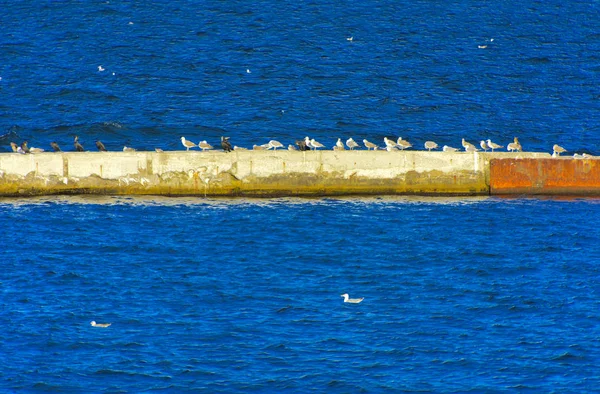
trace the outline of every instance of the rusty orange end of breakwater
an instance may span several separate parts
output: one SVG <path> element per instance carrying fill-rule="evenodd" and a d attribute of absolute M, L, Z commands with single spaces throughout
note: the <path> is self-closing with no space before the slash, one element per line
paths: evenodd
<path fill-rule="evenodd" d="M 534 195 L 565 195 L 600 196 L 600 160 L 593 159 L 554 158 L 542 159 L 493 159 L 490 163 L 490 194 L 495 195 L 519 194 Z"/>

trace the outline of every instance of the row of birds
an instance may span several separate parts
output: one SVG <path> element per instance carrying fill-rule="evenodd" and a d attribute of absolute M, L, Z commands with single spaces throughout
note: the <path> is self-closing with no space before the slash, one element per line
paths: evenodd
<path fill-rule="evenodd" d="M 395 141 L 384 136 L 383 141 L 386 147 L 382 147 L 363 138 L 363 143 L 367 150 L 385 150 L 390 151 L 410 149 L 414 146 L 408 141 L 400 137 Z M 480 148 L 462 138 L 462 146 L 466 152 L 488 151 L 488 149 L 493 152 L 497 149 L 505 148 L 504 146 L 494 143 L 490 139 L 480 141 Z M 325 148 L 325 146 L 313 138 L 312 139 L 307 136 L 304 139 L 295 141 L 295 146 L 290 144 L 286 149 L 305 151 Z M 13 151 L 21 154 L 45 152 L 43 148 L 28 147 L 26 140 L 20 146 L 13 142 L 10 143 Z M 204 151 L 214 149 L 206 140 L 195 143 L 186 139 L 185 137 L 181 137 L 181 143 L 188 150 L 197 147 Z M 352 150 L 362 147 L 352 138 L 346 139 L 345 146 L 339 137 L 332 150 L 346 150 L 346 147 Z M 283 144 L 275 140 L 271 140 L 267 143 L 262 145 L 253 145 L 253 150 L 276 150 L 279 148 L 285 148 Z M 237 150 L 247 150 L 249 149 L 236 146 L 232 146 L 229 140 L 231 138 L 221 136 L 221 148 L 226 152 Z M 516 136 L 513 141 L 506 146 L 508 152 L 522 152 L 522 146 Z M 429 151 L 434 150 L 439 148 L 438 144 L 433 141 L 426 141 L 424 144 L 425 149 Z M 555 144 L 553 147 L 553 156 L 557 156 L 568 151 L 560 146 Z M 74 136 L 74 147 L 76 151 L 83 152 L 84 148 L 80 142 L 78 136 Z M 105 152 L 107 150 L 101 141 L 96 141 L 95 143 L 97 150 Z M 441 148 L 445 152 L 455 152 L 460 149 L 445 145 Z M 60 152 L 61 149 L 57 143 L 53 141 L 50 145 L 55 152 Z M 123 151 L 135 151 L 135 149 L 130 147 L 124 146 Z M 162 152 L 162 149 L 156 148 L 156 152 Z M 585 153 L 582 157 L 586 157 Z"/>

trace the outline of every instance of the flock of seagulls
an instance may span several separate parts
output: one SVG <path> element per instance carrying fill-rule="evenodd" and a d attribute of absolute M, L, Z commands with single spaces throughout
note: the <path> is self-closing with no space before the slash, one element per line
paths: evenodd
<path fill-rule="evenodd" d="M 332 149 L 338 151 L 347 149 L 352 150 L 363 148 L 370 150 L 403 151 L 407 149 L 414 149 L 413 145 L 407 140 L 400 137 L 396 139 L 383 138 L 383 146 L 363 138 L 361 145 L 351 137 L 344 142 L 339 137 Z M 505 147 L 488 139 L 480 141 L 478 147 L 462 138 L 461 145 L 465 152 L 489 151 L 494 152 Z M 325 145 L 307 136 L 303 139 L 296 140 L 294 145 L 290 144 L 286 148 L 291 151 L 304 151 L 326 149 Z M 195 143 L 182 136 L 181 143 L 187 151 L 194 148 L 199 148 L 203 151 L 216 149 L 205 140 Z M 13 152 L 24 154 L 45 152 L 42 148 L 29 147 L 26 140 L 20 146 L 13 142 L 10 143 Z M 285 149 L 284 145 L 276 140 L 271 140 L 261 145 L 253 145 L 252 150 L 270 150 Z M 249 149 L 231 145 L 229 137 L 222 136 L 220 145 L 224 152 L 228 152 Z M 522 152 L 523 148 L 516 136 L 513 141 L 506 145 L 506 150 L 510 152 Z M 551 156 L 556 157 L 567 151 L 564 147 L 554 144 Z M 440 148 L 435 141 L 425 141 L 424 148 L 428 151 L 436 150 Z M 76 135 L 74 141 L 74 149 L 78 152 L 86 151 Z M 440 149 L 444 152 L 459 152 L 459 148 L 445 145 Z M 94 142 L 98 151 L 107 152 L 105 145 L 99 140 Z M 54 141 L 49 144 L 54 152 L 60 152 L 62 148 Z M 579 154 L 575 153 L 573 158 L 589 158 L 594 156 L 587 154 Z M 123 152 L 136 152 L 135 148 L 124 146 Z M 154 148 L 158 152 L 164 152 L 159 148 Z"/>

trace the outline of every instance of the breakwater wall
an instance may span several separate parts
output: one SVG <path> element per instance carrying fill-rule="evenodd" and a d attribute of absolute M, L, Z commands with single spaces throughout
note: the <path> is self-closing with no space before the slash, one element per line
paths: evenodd
<path fill-rule="evenodd" d="M 234 196 L 302 196 L 399 194 L 442 195 L 537 194 L 579 194 L 566 192 L 559 182 L 557 188 L 547 182 L 540 188 L 540 178 L 549 179 L 543 169 L 559 174 L 570 169 L 578 173 L 593 173 L 595 185 L 600 185 L 598 178 L 600 167 L 595 159 L 551 158 L 549 154 L 526 152 L 513 153 L 397 151 L 279 151 L 236 151 L 228 153 L 220 151 L 194 152 L 181 151 L 159 152 L 68 152 L 28 154 L 0 153 L 0 196 L 27 196 L 57 194 L 163 195 Z M 577 190 L 589 192 L 589 188 Z"/>

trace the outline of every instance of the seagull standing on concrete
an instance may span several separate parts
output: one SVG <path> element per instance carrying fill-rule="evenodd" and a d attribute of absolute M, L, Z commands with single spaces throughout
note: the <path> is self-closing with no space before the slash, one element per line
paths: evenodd
<path fill-rule="evenodd" d="M 561 153 L 567 152 L 567 150 L 560 146 L 556 144 L 553 147 L 553 157 L 560 156 Z"/>
<path fill-rule="evenodd" d="M 278 141 L 274 140 L 270 140 L 268 144 L 269 146 L 268 150 L 269 149 L 273 148 L 275 151 L 277 148 L 281 148 L 285 147 Z"/>
<path fill-rule="evenodd" d="M 463 138 L 462 139 L 462 145 L 465 150 L 471 152 L 477 151 L 480 149 L 474 148 L 476 147 L 472 144 L 468 142 Z"/>
<path fill-rule="evenodd" d="M 18 152 L 18 148 L 19 148 L 17 144 L 13 142 L 10 142 L 11 148 L 14 153 L 17 153 Z"/>
<path fill-rule="evenodd" d="M 181 137 L 181 141 L 184 147 L 185 147 L 188 152 L 189 150 L 189 149 L 198 146 L 192 142 L 185 139 L 185 137 Z"/>
<path fill-rule="evenodd" d="M 342 143 L 341 138 L 337 138 L 339 139 L 337 140 L 335 148 L 337 148 L 337 150 L 345 150 L 344 144 Z"/>
<path fill-rule="evenodd" d="M 340 296 L 344 298 L 344 303 L 352 303 L 357 304 L 363 301 L 364 299 L 364 297 L 360 298 L 349 298 L 349 293 L 348 295 L 347 293 Z"/>
<path fill-rule="evenodd" d="M 426 150 L 431 151 L 432 149 L 436 149 L 438 148 L 438 144 L 432 141 L 426 141 L 424 144 L 425 149 L 428 149 Z"/>
<path fill-rule="evenodd" d="M 231 143 L 229 141 L 229 137 L 225 137 L 221 136 L 221 146 L 225 152 L 229 152 L 233 150 Z"/>
<path fill-rule="evenodd" d="M 377 149 L 377 145 L 368 141 L 369 140 L 363 139 L 363 142 L 365 146 L 368 150 L 373 149 Z"/>
<path fill-rule="evenodd" d="M 480 143 L 480 147 L 485 151 L 487 151 L 488 147 L 487 143 L 485 142 L 487 141 L 481 140 Z"/>
<path fill-rule="evenodd" d="M 317 142 L 314 138 L 310 140 L 310 144 L 314 147 L 314 150 L 317 150 L 319 148 L 323 148 L 324 146 L 324 145 L 318 142 Z"/>
<path fill-rule="evenodd" d="M 446 145 L 444 145 L 442 149 L 444 153 L 445 152 L 454 152 L 458 151 L 458 148 L 451 147 Z"/>
<path fill-rule="evenodd" d="M 81 152 L 85 151 L 84 150 L 83 146 L 79 143 L 79 140 L 77 134 L 74 139 L 74 144 L 76 151 Z"/>
<path fill-rule="evenodd" d="M 357 143 L 352 139 L 354 138 L 350 138 L 346 141 L 346 145 L 352 150 L 357 147 L 359 147 L 358 143 Z"/>
<path fill-rule="evenodd" d="M 27 141 L 24 141 L 21 145 L 21 149 L 22 149 L 24 153 L 30 153 L 30 149 L 29 149 Z"/>
<path fill-rule="evenodd" d="M 209 144 L 208 144 L 206 140 L 202 141 L 201 140 L 198 144 L 198 147 L 202 149 L 202 151 L 207 150 L 213 149 L 213 146 Z"/>
<path fill-rule="evenodd" d="M 397 144 L 400 148 L 402 150 L 407 149 L 412 147 L 412 144 L 406 140 L 403 140 L 402 137 L 398 137 Z"/>
<path fill-rule="evenodd" d="M 492 149 L 492 153 L 496 149 L 502 148 L 504 146 L 500 146 L 500 145 L 493 142 L 489 139 L 488 138 L 487 143 L 488 147 Z"/>
<path fill-rule="evenodd" d="M 384 142 L 386 146 L 386 149 L 389 151 L 396 149 L 398 149 L 397 143 L 390 139 L 389 139 L 386 137 L 384 137 Z"/>
<path fill-rule="evenodd" d="M 53 149 L 56 152 L 60 152 L 61 150 L 59 146 L 56 142 L 55 143 L 54 141 L 50 143 L 50 145 Z"/>
<path fill-rule="evenodd" d="M 517 137 L 514 137 L 514 142 L 508 144 L 507 146 L 507 150 L 512 152 L 515 151 L 522 151 L 522 146 L 521 146 Z"/>

